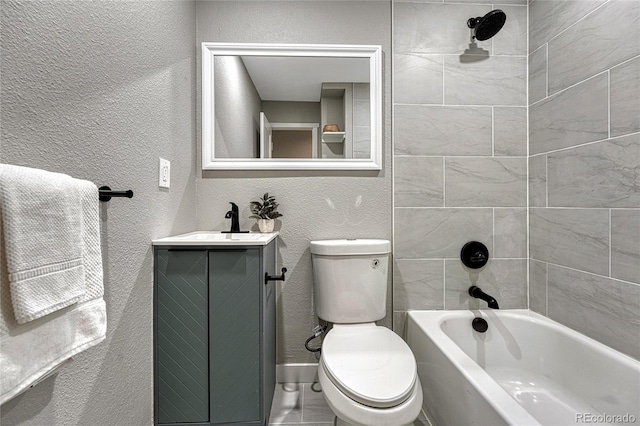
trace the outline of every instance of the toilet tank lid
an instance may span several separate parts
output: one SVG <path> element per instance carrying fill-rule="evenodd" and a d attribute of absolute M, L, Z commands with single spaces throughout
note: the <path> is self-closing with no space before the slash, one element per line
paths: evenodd
<path fill-rule="evenodd" d="M 389 240 L 377 239 L 342 239 L 340 240 L 322 240 L 310 242 L 310 253 L 315 254 L 329 256 L 361 255 L 378 254 L 387 254 L 391 252 L 391 243 Z"/>

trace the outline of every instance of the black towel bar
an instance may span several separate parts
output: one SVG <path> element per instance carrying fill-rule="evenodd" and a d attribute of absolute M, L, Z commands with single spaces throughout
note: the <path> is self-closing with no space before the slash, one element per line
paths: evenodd
<path fill-rule="evenodd" d="M 103 202 L 110 201 L 112 197 L 122 197 L 133 198 L 133 190 L 119 191 L 112 191 L 110 187 L 106 186 L 99 187 L 99 200 Z"/>

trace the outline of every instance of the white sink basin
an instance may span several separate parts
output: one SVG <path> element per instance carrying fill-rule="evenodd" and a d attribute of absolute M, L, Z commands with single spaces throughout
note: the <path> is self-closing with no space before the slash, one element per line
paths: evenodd
<path fill-rule="evenodd" d="M 277 237 L 278 232 L 268 233 L 222 233 L 219 231 L 196 231 L 194 232 L 152 240 L 152 245 L 204 245 L 265 245 Z"/>

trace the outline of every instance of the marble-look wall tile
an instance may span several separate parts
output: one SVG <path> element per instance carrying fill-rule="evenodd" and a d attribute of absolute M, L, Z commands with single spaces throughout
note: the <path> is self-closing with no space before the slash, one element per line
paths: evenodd
<path fill-rule="evenodd" d="M 494 211 L 494 252 L 490 255 L 495 258 L 527 258 L 527 212 L 526 208 L 496 208 Z"/>
<path fill-rule="evenodd" d="M 533 51 L 582 18 L 588 13 L 592 11 L 607 0 L 543 0 L 531 2 L 529 6 L 529 51 Z"/>
<path fill-rule="evenodd" d="M 394 161 L 394 205 L 397 207 L 443 207 L 443 159 L 440 157 L 396 157 Z"/>
<path fill-rule="evenodd" d="M 493 259 L 482 269 L 473 271 L 465 267 L 460 260 L 445 260 L 445 309 L 488 309 L 486 302 L 471 297 L 468 293 L 468 288 L 473 285 L 479 286 L 484 291 L 495 298 L 501 309 L 515 309 L 527 307 L 527 259 Z"/>
<path fill-rule="evenodd" d="M 354 158 L 370 158 L 371 146 L 370 148 L 371 138 L 371 130 L 370 126 L 354 126 L 353 147 L 353 152 Z"/>
<path fill-rule="evenodd" d="M 640 209 L 638 210 L 611 210 L 611 277 L 640 284 Z"/>
<path fill-rule="evenodd" d="M 459 258 L 462 246 L 469 241 L 481 241 L 493 252 L 492 237 L 492 222 L 493 216 L 491 208 L 395 208 L 394 234 L 395 246 L 394 258 L 399 259 L 428 259 Z"/>
<path fill-rule="evenodd" d="M 533 103 L 545 98 L 547 95 L 547 46 L 546 44 L 529 54 L 529 74 L 528 78 L 529 92 L 529 104 Z"/>
<path fill-rule="evenodd" d="M 394 310 L 393 315 L 393 331 L 401 337 L 406 339 L 406 332 L 405 328 L 406 324 L 406 318 L 407 314 L 406 311 L 398 311 Z"/>
<path fill-rule="evenodd" d="M 492 112 L 490 107 L 421 106 L 417 105 L 397 105 L 394 109 L 395 122 L 394 127 L 394 150 L 396 155 L 491 155 L 492 149 Z"/>
<path fill-rule="evenodd" d="M 547 271 L 548 263 L 540 262 L 534 260 L 529 260 L 529 309 L 547 316 Z"/>
<path fill-rule="evenodd" d="M 541 155 L 531 156 L 529 158 L 529 207 L 547 207 L 547 163 L 546 154 Z"/>
<path fill-rule="evenodd" d="M 596 11 L 549 42 L 548 68 L 549 76 L 549 93 L 551 94 L 568 87 L 631 58 L 640 54 L 640 1 L 616 0 L 611 0 Z"/>
<path fill-rule="evenodd" d="M 529 114 L 529 131 L 530 155 L 577 145 L 588 142 L 604 139 L 608 137 L 608 74 L 603 73 L 531 106 Z"/>
<path fill-rule="evenodd" d="M 548 279 L 548 313 L 551 318 L 635 358 L 640 358 L 640 340 L 637 333 L 640 328 L 640 286 L 623 282 L 608 278 L 555 266 L 549 264 Z"/>
<path fill-rule="evenodd" d="M 530 258 L 608 276 L 609 272 L 609 211 L 602 209 L 551 209 L 531 208 L 530 213 Z"/>
<path fill-rule="evenodd" d="M 369 99 L 364 100 L 358 99 L 353 99 L 353 126 L 366 126 L 370 125 L 371 118 L 370 111 L 370 103 Z"/>
<path fill-rule="evenodd" d="M 443 309 L 444 305 L 444 260 L 422 260 L 396 259 L 393 271 L 393 285 L 394 309 L 398 310 L 423 309 Z"/>
<path fill-rule="evenodd" d="M 353 86 L 353 97 L 354 99 L 363 100 L 369 100 L 370 98 L 370 84 L 368 83 L 354 83 Z"/>
<path fill-rule="evenodd" d="M 411 53 L 452 54 L 459 55 L 469 47 L 469 31 L 465 24 L 470 17 L 483 16 L 492 9 L 489 5 L 454 4 L 432 3 L 394 3 L 394 24 L 393 44 L 395 53 Z M 491 39 L 483 42 L 478 42 L 478 46 L 490 52 L 491 46 Z"/>
<path fill-rule="evenodd" d="M 527 107 L 494 107 L 494 156 L 527 156 Z"/>
<path fill-rule="evenodd" d="M 493 39 L 493 55 L 527 55 L 527 7 L 517 6 L 502 6 L 498 7 L 506 13 L 507 19 L 504 26 L 500 31 Z"/>
<path fill-rule="evenodd" d="M 640 131 L 640 56 L 632 60 L 610 70 L 610 94 L 611 136 L 617 136 Z"/>
<path fill-rule="evenodd" d="M 427 55 L 423 54 L 407 53 L 407 54 L 394 54 L 394 103 L 423 104 L 443 104 L 443 55 Z"/>
<path fill-rule="evenodd" d="M 640 2 L 623 0 L 532 0 L 529 5 L 529 208 L 529 303 L 531 308 L 617 349 L 636 357 L 640 356 L 640 286 L 623 281 L 640 282 L 640 184 L 637 171 L 640 160 L 640 133 L 640 128 Z"/>
<path fill-rule="evenodd" d="M 640 133 L 630 135 L 560 151 L 548 154 L 548 201 L 550 207 L 621 207 L 640 208 L 640 173 L 638 169 L 640 162 Z"/>
<path fill-rule="evenodd" d="M 526 172 L 526 158 L 499 158 L 495 157 L 479 158 L 465 157 L 467 158 L 446 158 L 445 165 L 445 206 L 450 207 L 515 207 L 526 206 L 526 187 L 527 183 Z"/>
<path fill-rule="evenodd" d="M 446 55 L 445 59 L 444 82 L 444 102 L 448 105 L 505 105 L 526 106 L 526 57 L 492 56 L 483 61 L 469 62 L 462 62 L 459 56 Z"/>

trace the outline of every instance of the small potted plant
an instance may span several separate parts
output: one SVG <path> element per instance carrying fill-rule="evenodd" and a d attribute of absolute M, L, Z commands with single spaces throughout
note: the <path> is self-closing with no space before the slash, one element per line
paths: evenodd
<path fill-rule="evenodd" d="M 277 211 L 279 204 L 275 201 L 275 197 L 265 193 L 262 198 L 257 201 L 251 201 L 250 206 L 251 212 L 253 213 L 250 217 L 257 219 L 258 226 L 261 232 L 264 233 L 273 232 L 275 222 L 274 219 L 284 216 Z"/>

